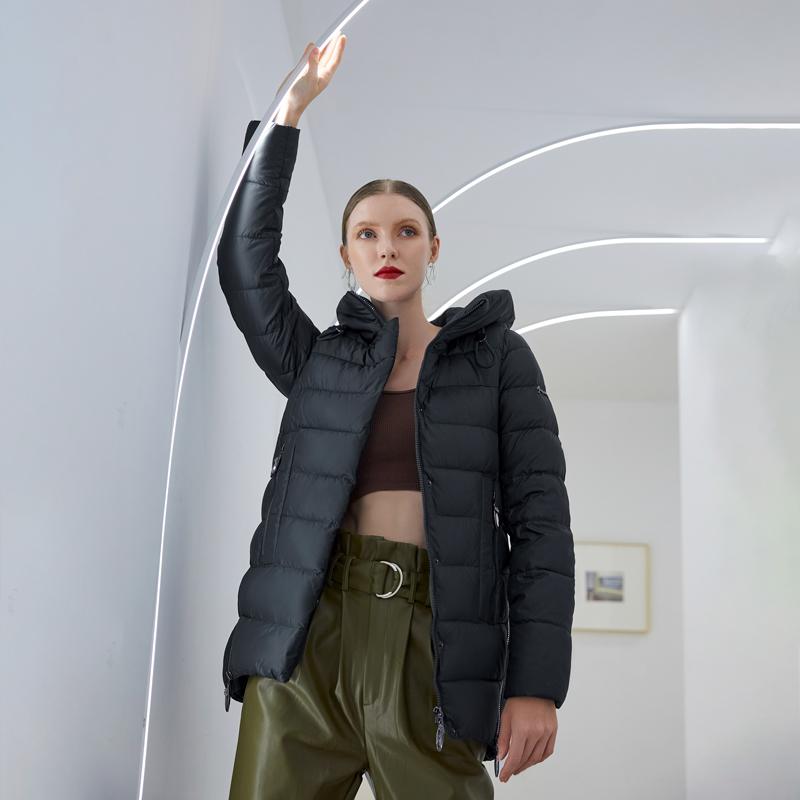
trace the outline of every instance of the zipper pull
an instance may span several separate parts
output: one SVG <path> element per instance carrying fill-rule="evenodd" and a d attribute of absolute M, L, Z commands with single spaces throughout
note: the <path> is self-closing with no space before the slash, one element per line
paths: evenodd
<path fill-rule="evenodd" d="M 493 487 L 492 502 L 494 518 L 495 526 L 500 527 L 499 515 L 499 511 L 496 504 L 496 488 Z"/>
<path fill-rule="evenodd" d="M 281 444 L 281 447 L 279 452 L 276 456 L 273 462 L 271 470 L 270 477 L 274 476 L 280 462 L 285 443 L 285 439 Z"/>
<path fill-rule="evenodd" d="M 437 724 L 435 743 L 437 751 L 441 751 L 443 747 L 444 733 L 443 715 L 440 706 L 435 706 L 433 710 L 434 712 L 434 717 Z"/>
<path fill-rule="evenodd" d="M 228 670 L 227 674 L 227 678 L 225 682 L 224 696 L 225 698 L 225 711 L 228 712 L 230 705 L 230 673 Z"/>

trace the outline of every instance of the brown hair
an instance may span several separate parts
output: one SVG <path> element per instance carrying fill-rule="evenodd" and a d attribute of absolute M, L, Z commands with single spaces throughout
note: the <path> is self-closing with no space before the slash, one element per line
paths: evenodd
<path fill-rule="evenodd" d="M 371 181 L 365 184 L 357 190 L 348 201 L 344 210 L 342 220 L 342 245 L 347 245 L 346 233 L 348 220 L 355 206 L 366 197 L 379 194 L 397 194 L 408 198 L 422 209 L 427 220 L 431 241 L 437 233 L 432 210 L 424 195 L 414 186 L 402 180 L 385 178 Z"/>

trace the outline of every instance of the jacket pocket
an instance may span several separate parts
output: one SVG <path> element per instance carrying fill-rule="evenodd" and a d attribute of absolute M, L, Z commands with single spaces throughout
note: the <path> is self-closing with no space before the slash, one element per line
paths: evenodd
<path fill-rule="evenodd" d="M 507 598 L 510 568 L 510 549 L 508 537 L 503 527 L 500 509 L 500 492 L 499 479 L 495 478 L 493 485 L 493 496 L 492 500 L 494 524 L 495 564 L 495 572 L 498 582 L 496 594 L 495 621 L 504 622 L 508 619 L 508 609 Z"/>
<path fill-rule="evenodd" d="M 268 551 L 268 543 L 274 536 L 276 518 L 274 514 L 276 492 L 278 491 L 279 475 L 282 474 L 281 465 L 285 452 L 288 438 L 285 434 L 277 446 L 277 451 L 273 459 L 269 478 L 262 503 L 262 512 L 261 533 L 255 550 L 258 564 L 264 563 L 265 556 Z"/>
<path fill-rule="evenodd" d="M 271 531 L 271 546 L 270 557 L 271 563 L 275 563 L 281 527 L 284 506 L 290 480 L 296 441 L 296 432 L 286 435 L 277 465 L 273 467 L 273 478 L 275 485 L 266 523 L 267 530 Z"/>
<path fill-rule="evenodd" d="M 497 567 L 493 500 L 494 488 L 492 477 L 483 475 L 482 480 L 480 526 L 478 593 L 479 606 L 478 611 L 478 616 L 482 621 L 494 622 L 496 617 L 497 595 Z"/>

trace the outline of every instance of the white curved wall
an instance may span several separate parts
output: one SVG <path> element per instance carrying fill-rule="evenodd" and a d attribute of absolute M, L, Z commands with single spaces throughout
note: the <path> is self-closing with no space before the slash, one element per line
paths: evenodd
<path fill-rule="evenodd" d="M 796 269 L 781 270 L 768 261 L 754 265 L 750 275 L 696 288 L 682 316 L 680 331 L 680 432 L 685 629 L 684 633 L 687 797 L 696 800 L 719 796 L 720 789 L 735 800 L 758 797 L 791 800 L 800 788 L 800 590 L 800 439 L 798 347 L 800 340 L 800 276 Z"/>

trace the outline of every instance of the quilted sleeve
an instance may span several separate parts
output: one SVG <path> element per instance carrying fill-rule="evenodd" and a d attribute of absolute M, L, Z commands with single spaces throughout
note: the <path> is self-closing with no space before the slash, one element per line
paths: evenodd
<path fill-rule="evenodd" d="M 274 124 L 257 148 L 237 190 L 227 215 L 217 250 L 217 261 L 220 284 L 237 327 L 241 330 L 256 362 L 279 391 L 287 397 L 310 353 L 319 330 L 299 305 L 289 289 L 286 269 L 279 256 L 284 204 L 297 154 L 300 129 L 291 126 Z M 244 149 L 260 121 L 249 122 L 246 134 Z"/>
<path fill-rule="evenodd" d="M 568 496 L 565 484 L 566 467 L 556 417 L 548 396 L 540 366 L 526 341 L 518 332 L 508 329 L 501 365 L 499 398 L 501 521 L 510 538 L 510 553 L 508 595 L 510 618 L 509 654 L 504 697 L 531 696 L 551 698 L 558 709 L 564 703 L 569 683 L 572 650 L 571 631 L 575 603 L 574 550 Z"/>

